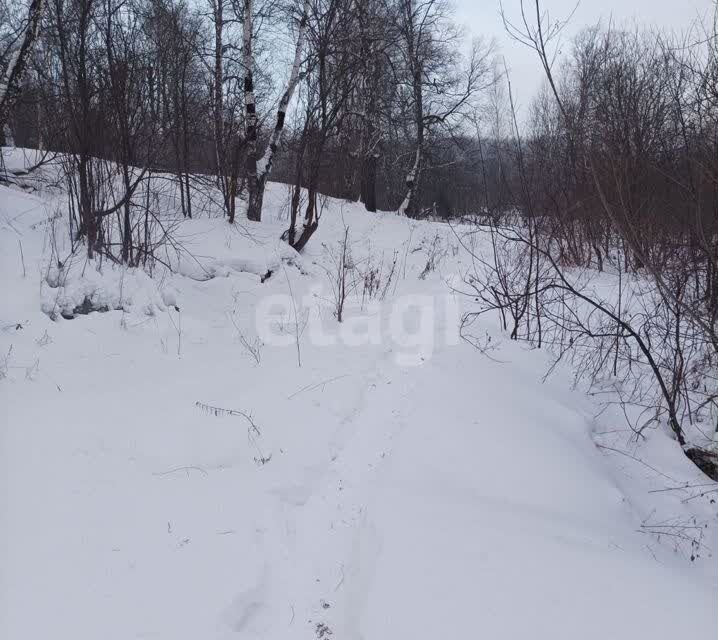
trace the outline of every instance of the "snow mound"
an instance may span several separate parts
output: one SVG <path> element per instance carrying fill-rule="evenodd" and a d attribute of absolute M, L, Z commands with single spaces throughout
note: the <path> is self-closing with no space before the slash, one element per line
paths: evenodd
<path fill-rule="evenodd" d="M 42 285 L 41 292 L 41 310 L 53 319 L 61 317 L 69 319 L 95 311 L 99 312 L 116 310 L 153 316 L 158 311 L 165 311 L 168 305 L 177 306 L 177 296 L 175 291 L 171 289 L 166 292 L 160 290 L 159 283 L 141 269 L 106 264 L 102 265 L 95 261 L 83 261 L 75 260 L 61 267 L 55 266 L 50 269 Z"/>
<path fill-rule="evenodd" d="M 192 234 L 183 241 L 183 251 L 176 256 L 176 261 L 171 261 L 172 268 L 179 274 L 197 281 L 203 281 L 217 277 L 226 277 L 233 273 L 245 273 L 254 274 L 262 281 L 281 268 L 282 264 L 294 266 L 303 272 L 305 271 L 301 257 L 295 250 L 284 242 L 280 241 L 278 231 L 275 238 L 267 237 L 260 244 L 252 237 L 242 235 L 221 220 L 185 221 L 183 232 Z M 213 255 L 209 256 L 203 255 L 199 250 L 199 238 L 213 247 Z"/>

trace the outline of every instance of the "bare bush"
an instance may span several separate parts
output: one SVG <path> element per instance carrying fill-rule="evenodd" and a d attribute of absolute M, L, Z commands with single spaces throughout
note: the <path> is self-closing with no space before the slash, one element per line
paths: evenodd
<path fill-rule="evenodd" d="M 345 304 L 348 296 L 356 289 L 356 266 L 353 261 L 351 254 L 349 226 L 345 226 L 343 236 L 337 247 L 324 246 L 326 252 L 330 259 L 330 266 L 325 267 L 325 271 L 329 280 L 333 313 L 338 322 L 342 323 Z"/>

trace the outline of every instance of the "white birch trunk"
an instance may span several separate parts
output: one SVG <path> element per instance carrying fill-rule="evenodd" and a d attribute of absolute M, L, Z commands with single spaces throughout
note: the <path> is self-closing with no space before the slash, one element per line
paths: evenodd
<path fill-rule="evenodd" d="M 4 137 L 6 146 L 14 148 L 15 144 L 14 139 L 10 125 L 6 123 L 3 129 Z"/>
<path fill-rule="evenodd" d="M 304 0 L 302 16 L 300 23 L 293 63 L 289 79 L 284 93 L 280 101 L 277 111 L 277 123 L 272 133 L 268 147 L 258 164 L 258 180 L 265 182 L 271 171 L 273 159 L 283 131 L 287 109 L 299 80 L 299 73 L 306 34 L 310 1 Z"/>
<path fill-rule="evenodd" d="M 257 125 L 256 103 L 255 98 L 253 82 L 253 67 L 252 38 L 252 16 L 253 4 L 252 0 L 245 0 L 244 5 L 243 40 L 243 63 L 245 70 L 244 92 L 245 112 L 246 120 L 245 125 L 248 132 L 255 132 Z M 255 147 L 249 151 L 256 151 L 256 136 L 249 136 L 248 144 Z"/>
<path fill-rule="evenodd" d="M 9 91 L 10 83 L 20 57 L 21 47 L 17 47 L 11 54 L 9 58 L 8 64 L 0 80 L 0 105 L 5 101 Z M 26 36 L 25 34 L 22 39 L 24 41 Z"/>
<path fill-rule="evenodd" d="M 405 216 L 408 207 L 411 201 L 416 185 L 416 180 L 418 172 L 420 168 L 421 153 L 421 149 L 417 147 L 414 164 L 407 176 L 405 181 L 407 186 L 407 193 L 398 210 L 398 215 Z"/>
<path fill-rule="evenodd" d="M 12 52 L 0 79 L 0 126 L 5 132 L 10 110 L 19 90 L 23 73 L 37 35 L 44 5 L 44 0 L 33 0 L 28 10 L 27 24 L 21 37 L 19 46 Z"/>
<path fill-rule="evenodd" d="M 257 117 L 253 82 L 252 27 L 252 0 L 244 0 L 245 13 L 243 35 L 243 58 L 245 66 L 245 102 L 248 154 L 247 174 L 249 182 L 249 196 L 247 210 L 248 220 L 260 221 L 265 186 L 272 169 L 272 164 L 284 127 L 287 109 L 299 80 L 299 73 L 306 34 L 310 1 L 304 0 L 293 64 L 287 85 L 278 105 L 276 123 L 267 148 L 261 159 L 257 160 Z"/>

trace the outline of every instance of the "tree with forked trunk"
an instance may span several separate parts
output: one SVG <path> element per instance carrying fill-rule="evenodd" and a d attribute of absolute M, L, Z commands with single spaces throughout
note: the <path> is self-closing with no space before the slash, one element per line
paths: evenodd
<path fill-rule="evenodd" d="M 289 78 L 278 104 L 275 125 L 264 153 L 260 159 L 258 155 L 258 118 L 256 106 L 254 79 L 253 32 L 253 0 L 244 0 L 243 47 L 246 143 L 247 151 L 246 172 L 248 192 L 247 216 L 249 220 L 257 221 L 261 220 L 264 193 L 284 128 L 287 110 L 300 78 L 300 72 L 308 19 L 310 0 L 303 0 L 294 56 Z"/>

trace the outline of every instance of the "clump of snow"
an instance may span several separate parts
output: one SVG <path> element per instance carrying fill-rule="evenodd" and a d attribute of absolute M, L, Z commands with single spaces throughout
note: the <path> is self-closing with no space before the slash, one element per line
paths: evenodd
<path fill-rule="evenodd" d="M 171 285 L 164 287 L 161 291 L 161 297 L 164 304 L 167 307 L 179 308 L 179 292 L 177 288 Z"/>
<path fill-rule="evenodd" d="M 231 226 L 222 220 L 212 219 L 201 219 L 197 220 L 187 220 L 177 232 L 176 240 L 183 249 L 167 255 L 167 261 L 176 272 L 194 280 L 207 280 L 217 277 L 226 277 L 232 273 L 251 273 L 262 279 L 281 268 L 282 264 L 294 266 L 300 270 L 304 269 L 301 256 L 291 247 L 279 239 L 281 232 L 281 225 L 267 225 L 260 229 L 248 230 L 238 226 Z M 212 247 L 211 253 L 207 254 L 207 247 Z"/>
<path fill-rule="evenodd" d="M 41 288 L 41 310 L 53 319 L 58 317 L 71 318 L 94 311 L 118 310 L 152 316 L 158 311 L 164 311 L 168 304 L 176 306 L 176 291 L 164 293 L 158 289 L 158 283 L 140 268 L 129 268 L 107 263 L 100 265 L 98 261 L 81 260 L 76 257 L 68 263 L 50 268 Z"/>

